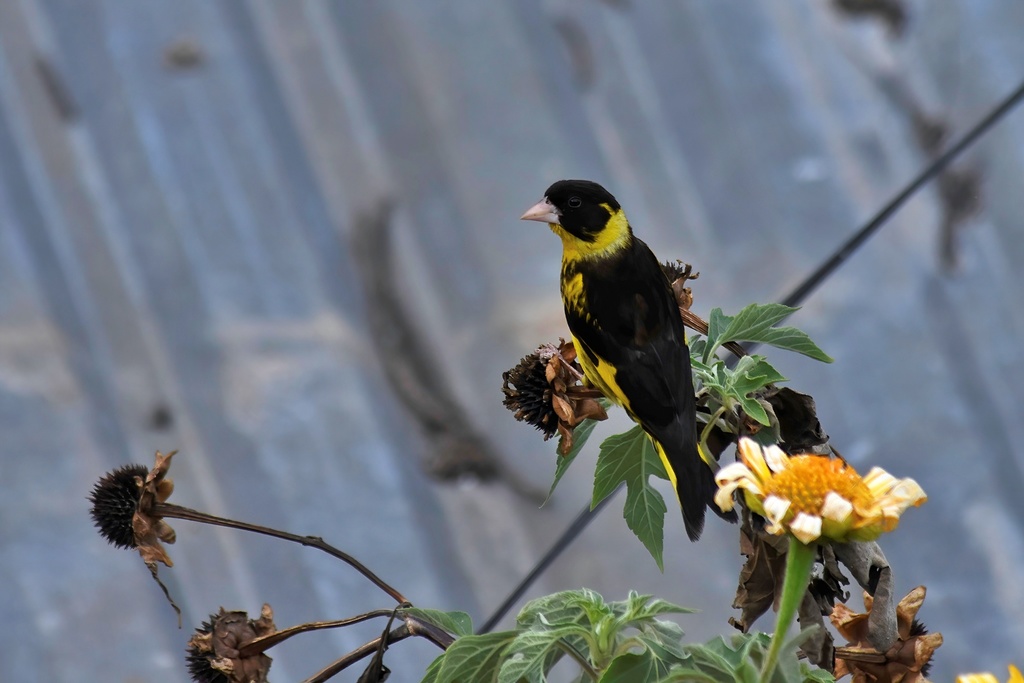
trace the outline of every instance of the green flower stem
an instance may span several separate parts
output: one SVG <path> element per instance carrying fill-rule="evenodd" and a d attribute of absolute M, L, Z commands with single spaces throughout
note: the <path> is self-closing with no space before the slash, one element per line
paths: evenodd
<path fill-rule="evenodd" d="M 707 423 L 701 433 L 698 444 L 698 448 L 702 451 L 701 456 L 710 463 L 710 452 L 707 445 L 707 441 L 712 429 L 720 418 L 724 415 L 727 409 L 723 404 L 711 415 Z"/>
<path fill-rule="evenodd" d="M 763 665 L 760 678 L 762 683 L 769 683 L 776 667 L 781 648 L 786 639 L 786 635 L 805 593 L 816 554 L 816 544 L 806 545 L 790 535 L 785 574 L 775 631 L 773 635 L 769 650 Z"/>

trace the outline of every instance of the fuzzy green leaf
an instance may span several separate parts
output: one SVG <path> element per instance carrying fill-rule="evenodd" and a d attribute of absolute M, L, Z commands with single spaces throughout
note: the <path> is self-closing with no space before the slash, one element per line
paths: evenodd
<path fill-rule="evenodd" d="M 589 633 L 588 629 L 582 626 L 566 626 L 550 630 L 535 630 L 522 632 L 513 640 L 503 655 L 503 660 L 498 677 L 498 683 L 515 683 L 522 679 L 542 679 L 552 650 L 558 648 L 559 641 L 568 636 L 579 636 Z"/>
<path fill-rule="evenodd" d="M 434 683 L 485 683 L 497 681 L 504 654 L 517 635 L 513 630 L 479 635 L 470 635 L 459 638 L 446 650 L 434 679 Z"/>
<path fill-rule="evenodd" d="M 750 304 L 732 317 L 721 315 L 718 324 L 726 323 L 726 327 L 715 341 L 717 345 L 730 341 L 763 343 L 774 347 L 793 351 L 824 362 L 833 362 L 831 358 L 812 341 L 807 334 L 794 327 L 773 327 L 779 322 L 799 309 L 780 304 Z M 715 311 L 711 311 L 714 318 Z"/>
<path fill-rule="evenodd" d="M 441 655 L 434 659 L 428 667 L 424 674 L 424 677 L 421 679 L 421 683 L 436 683 L 438 673 L 443 664 L 445 656 L 443 652 Z"/>
<path fill-rule="evenodd" d="M 457 637 L 473 634 L 472 618 L 467 613 L 459 611 L 442 611 L 433 609 L 415 608 L 406 608 L 403 612 L 434 625 Z"/>
<path fill-rule="evenodd" d="M 657 660 L 649 650 L 642 653 L 628 653 L 615 658 L 599 679 L 599 683 L 634 683 L 640 681 L 649 681 L 654 679 L 658 674 Z"/>
<path fill-rule="evenodd" d="M 662 495 L 649 484 L 650 475 L 667 479 L 667 475 L 650 439 L 637 425 L 627 432 L 609 437 L 602 443 L 596 467 L 592 506 L 596 506 L 602 500 L 616 490 L 620 483 L 625 483 L 627 488 L 624 515 L 627 525 L 647 548 L 659 567 L 663 572 L 663 528 L 667 508 Z"/>

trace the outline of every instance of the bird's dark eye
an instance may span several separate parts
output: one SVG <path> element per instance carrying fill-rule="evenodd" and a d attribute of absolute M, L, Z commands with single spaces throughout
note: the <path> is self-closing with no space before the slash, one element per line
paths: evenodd
<path fill-rule="evenodd" d="M 569 198 L 567 203 L 570 208 L 578 208 L 581 206 L 582 202 L 580 198 L 576 196 L 573 196 Z"/>

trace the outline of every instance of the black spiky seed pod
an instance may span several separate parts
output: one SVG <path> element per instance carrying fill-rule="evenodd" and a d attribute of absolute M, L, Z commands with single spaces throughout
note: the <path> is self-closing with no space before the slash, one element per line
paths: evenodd
<path fill-rule="evenodd" d="M 145 479 L 149 470 L 141 464 L 123 466 L 104 475 L 97 483 L 89 496 L 92 505 L 90 513 L 95 525 L 106 540 L 117 547 L 132 549 L 137 547 L 132 523 L 134 514 L 141 496 L 141 489 L 135 478 Z"/>
<path fill-rule="evenodd" d="M 210 615 L 209 621 L 204 621 L 195 631 L 187 646 L 186 655 L 186 663 L 190 678 L 195 683 L 230 683 L 225 673 L 212 667 L 212 661 L 216 656 L 213 650 L 211 642 L 214 625 L 219 615 Z"/>
<path fill-rule="evenodd" d="M 544 433 L 545 440 L 551 437 L 557 431 L 558 419 L 551 402 L 551 388 L 546 376 L 546 364 L 536 352 L 523 358 L 517 366 L 503 373 L 503 405 L 514 413 L 515 419 L 528 423 Z"/>

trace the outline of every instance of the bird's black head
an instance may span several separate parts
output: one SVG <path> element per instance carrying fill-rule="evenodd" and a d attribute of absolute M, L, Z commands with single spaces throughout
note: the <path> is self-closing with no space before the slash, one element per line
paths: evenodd
<path fill-rule="evenodd" d="M 614 196 L 597 183 L 586 180 L 560 180 L 551 185 L 545 193 L 545 199 L 525 214 L 523 218 L 558 224 L 567 232 L 576 237 L 587 242 L 595 241 L 599 233 L 604 230 L 611 216 L 621 208 Z"/>

